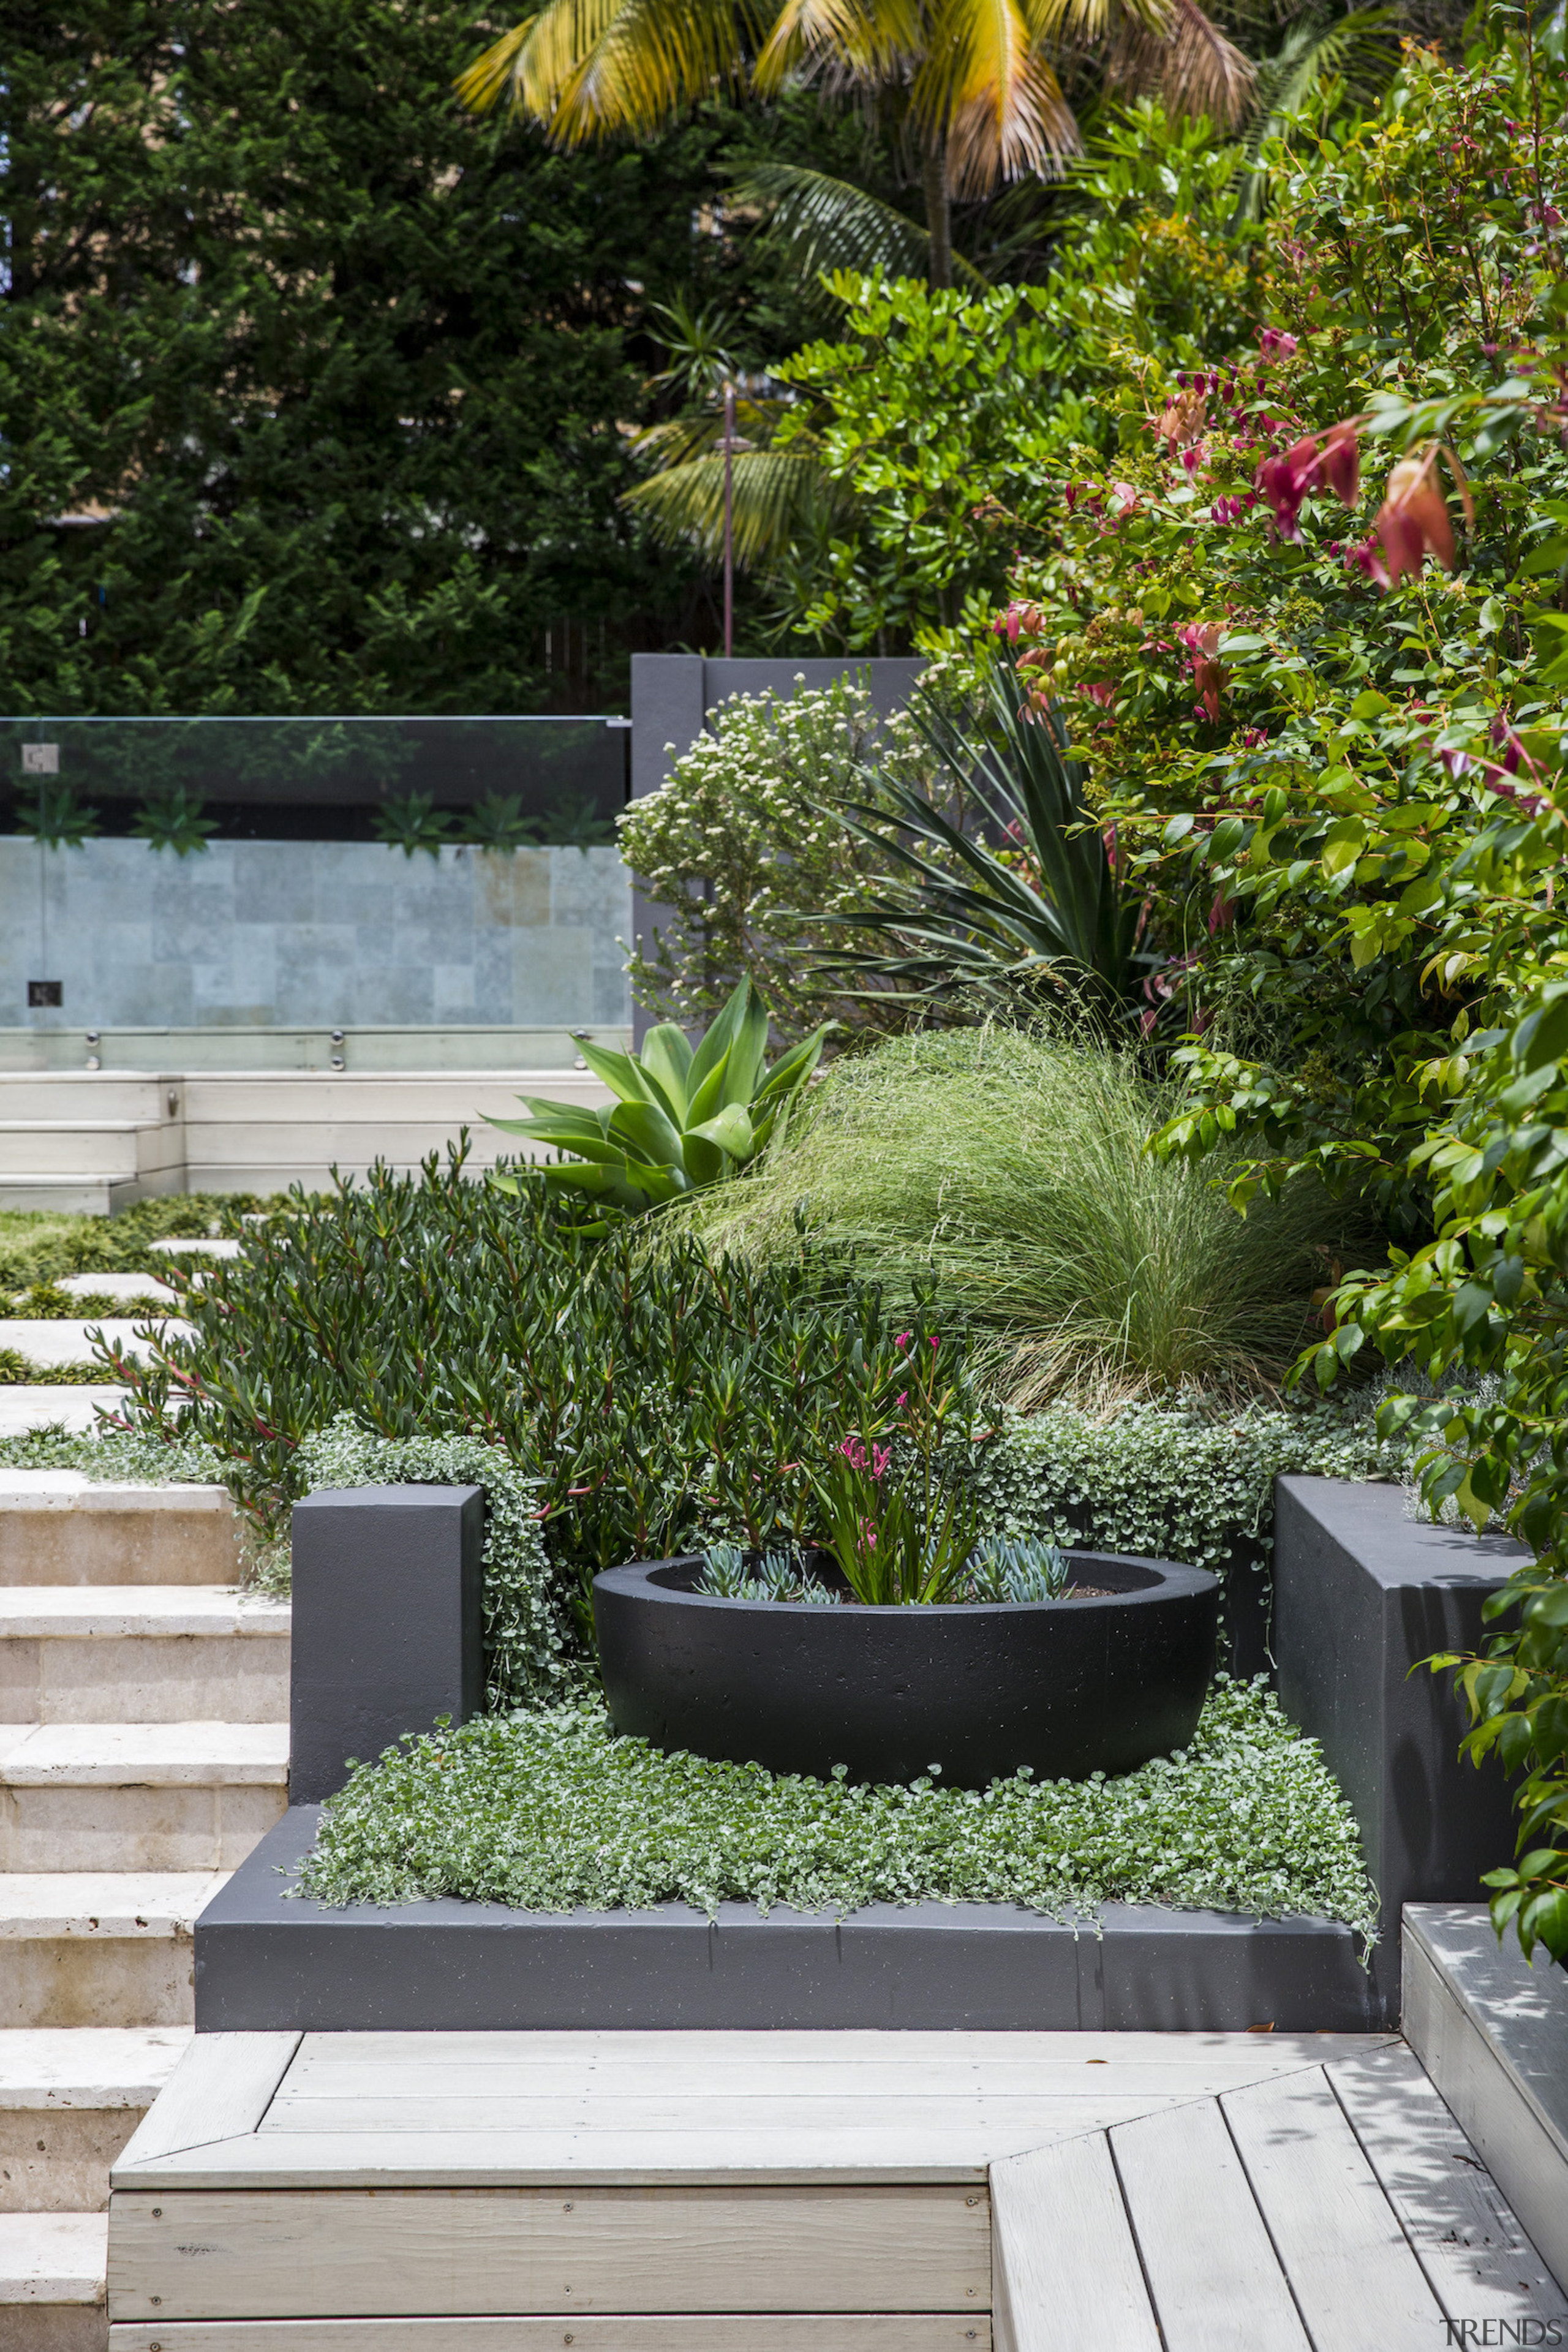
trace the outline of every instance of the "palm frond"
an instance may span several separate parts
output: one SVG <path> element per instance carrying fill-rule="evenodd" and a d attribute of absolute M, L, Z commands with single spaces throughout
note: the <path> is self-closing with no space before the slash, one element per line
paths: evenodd
<path fill-rule="evenodd" d="M 916 119 L 946 137 L 949 176 L 954 195 L 985 195 L 1002 181 L 1031 173 L 1053 173 L 1080 144 L 1077 125 L 1021 0 L 939 0 L 924 60 L 914 80 L 910 97 Z"/>
<path fill-rule="evenodd" d="M 548 125 L 557 143 L 568 146 L 618 131 L 645 136 L 664 125 L 679 109 L 721 87 L 737 88 L 743 75 L 745 40 L 758 31 L 761 0 L 546 0 L 546 4 L 492 46 L 456 82 L 460 100 L 479 112 L 501 103 Z"/>
<path fill-rule="evenodd" d="M 1232 129 L 1244 119 L 1252 101 L 1258 69 L 1192 0 L 1171 0 L 1163 22 L 1142 10 L 1121 9 L 1106 61 L 1106 85 L 1125 99 L 1156 94 L 1172 115 L 1205 115 L 1223 131 Z"/>
<path fill-rule="evenodd" d="M 1267 141 L 1281 134 L 1293 116 L 1309 107 L 1331 81 L 1342 82 L 1345 96 L 1356 104 L 1373 104 L 1399 67 L 1399 16 L 1393 7 L 1373 6 L 1355 9 L 1331 24 L 1316 14 L 1292 27 L 1277 54 L 1258 65 L 1252 110 L 1243 142 L 1243 160 L 1237 171 L 1236 220 L 1258 218 L 1263 205 L 1266 181 L 1260 160 Z"/>
<path fill-rule="evenodd" d="M 754 78 L 759 90 L 775 93 L 792 79 L 814 76 L 866 86 L 898 80 L 921 50 L 923 12 L 919 0 L 783 0 L 757 61 Z"/>
<path fill-rule="evenodd" d="M 930 236 L 927 228 L 855 185 L 808 167 L 781 163 L 755 164 L 728 193 L 731 203 L 758 207 L 767 214 L 761 232 L 785 246 L 803 280 L 812 283 L 823 274 L 845 269 L 877 278 L 925 277 L 929 269 Z M 953 255 L 954 273 L 982 289 L 989 282 L 965 258 Z"/>
<path fill-rule="evenodd" d="M 734 451 L 731 457 L 732 516 L 734 559 L 742 569 L 763 566 L 781 558 L 795 539 L 811 530 L 817 509 L 831 492 L 814 450 L 793 447 L 784 451 L 763 449 Z M 623 503 L 640 511 L 661 543 L 693 545 L 707 561 L 719 561 L 723 546 L 724 466 L 722 452 L 712 453 L 665 467 L 624 495 Z"/>

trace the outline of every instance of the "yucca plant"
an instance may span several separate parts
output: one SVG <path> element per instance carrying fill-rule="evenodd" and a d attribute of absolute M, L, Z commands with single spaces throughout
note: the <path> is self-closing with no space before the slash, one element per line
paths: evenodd
<path fill-rule="evenodd" d="M 779 1115 L 816 1069 L 830 1024 L 824 1024 L 768 1068 L 765 1060 L 769 1026 L 768 1010 L 748 979 L 739 983 L 695 1050 L 673 1023 L 651 1029 L 637 1057 L 579 1042 L 582 1057 L 617 1098 L 600 1109 L 524 1096 L 530 1117 L 522 1120 L 489 1119 L 490 1125 L 574 1156 L 542 1171 L 552 1190 L 584 1192 L 610 1207 L 635 1213 L 720 1181 L 753 1158 L 769 1139 Z M 504 1191 L 518 1193 L 518 1179 L 501 1172 L 493 1181 Z"/>
<path fill-rule="evenodd" d="M 1037 709 L 1012 648 L 1004 645 L 990 661 L 973 713 L 955 715 L 925 692 L 911 704 L 911 719 L 952 789 L 945 806 L 907 782 L 884 782 L 882 806 L 855 801 L 830 812 L 892 861 L 902 876 L 868 907 L 837 915 L 836 924 L 868 934 L 866 949 L 817 950 L 822 970 L 923 999 L 1072 992 L 1105 1012 L 1126 1013 L 1154 959 L 1139 949 L 1143 919 L 1141 894 L 1124 887 L 1111 850 L 1084 796 L 1082 771 L 1066 750 L 1055 715 Z"/>

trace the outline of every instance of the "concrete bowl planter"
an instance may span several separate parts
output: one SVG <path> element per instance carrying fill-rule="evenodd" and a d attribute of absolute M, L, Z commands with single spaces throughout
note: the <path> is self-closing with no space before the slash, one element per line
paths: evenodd
<path fill-rule="evenodd" d="M 594 1581 L 595 1616 L 605 1688 L 616 1727 L 660 1747 L 826 1779 L 842 1765 L 855 1782 L 906 1782 L 935 1767 L 946 1786 L 982 1787 L 1026 1765 L 1039 1780 L 1126 1772 L 1190 1740 L 1214 1670 L 1220 1584 L 1210 1572 L 1167 1562 L 1072 1550 L 1068 1559 L 1101 1597 L 1027 1603 L 882 1607 L 730 1601 L 693 1591 L 702 1563 L 698 1555 L 604 1571 Z"/>

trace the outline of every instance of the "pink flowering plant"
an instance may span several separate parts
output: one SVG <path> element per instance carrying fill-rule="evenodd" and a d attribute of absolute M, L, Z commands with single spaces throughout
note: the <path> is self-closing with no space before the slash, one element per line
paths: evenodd
<path fill-rule="evenodd" d="M 1497 12 L 1461 63 L 1408 50 L 1400 86 L 1378 116 L 1271 158 L 1281 201 L 1271 232 L 1266 326 L 1252 360 L 1151 386 L 1142 447 L 1071 484 L 1058 548 L 1016 582 L 1039 697 L 1067 708 L 1168 959 L 1149 990 L 1184 1028 L 1189 1100 L 1155 1145 L 1196 1159 L 1226 1147 L 1237 1205 L 1309 1176 L 1374 1199 L 1389 1238 L 1384 1264 L 1335 1279 L 1300 1375 L 1326 1389 L 1369 1357 L 1427 1376 L 1388 1398 L 1383 1429 L 1419 1440 L 1417 1468 L 1429 1507 L 1518 1533 L 1532 1558 L 1488 1608 L 1496 1631 L 1478 1653 L 1431 1662 L 1458 1674 L 1473 1717 L 1472 1755 L 1498 1754 L 1517 1785 L 1519 1855 L 1489 1874 L 1497 1926 L 1568 1955 L 1568 929 L 1563 899 L 1568 813 L 1568 104 L 1561 37 Z"/>
<path fill-rule="evenodd" d="M 812 1474 L 826 1543 L 856 1598 L 870 1605 L 917 1605 L 966 1598 L 970 1567 L 981 1535 L 980 1507 L 970 1475 L 992 1433 L 983 1426 L 961 1343 L 938 1330 L 914 1327 L 896 1336 L 897 1367 L 858 1391 L 857 1423 Z"/>

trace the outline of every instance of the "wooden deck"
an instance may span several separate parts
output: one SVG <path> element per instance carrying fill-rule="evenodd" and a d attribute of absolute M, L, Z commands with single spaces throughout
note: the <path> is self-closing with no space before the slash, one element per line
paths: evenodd
<path fill-rule="evenodd" d="M 1489 2341 L 1552 2341 L 1550 2332 L 1500 2337 L 1497 2322 L 1556 2321 L 1568 2342 L 1568 2306 L 1409 2050 L 1389 2036 L 847 2032 L 216 2034 L 199 2037 L 115 2169 L 108 2262 L 114 2352 L 1422 2352 L 1457 2338 L 1443 2322 L 1492 2321 Z"/>

